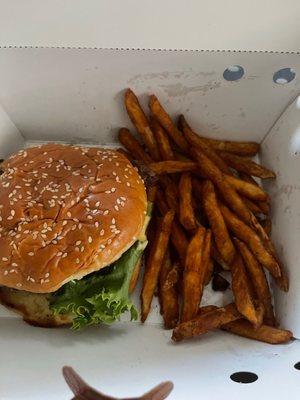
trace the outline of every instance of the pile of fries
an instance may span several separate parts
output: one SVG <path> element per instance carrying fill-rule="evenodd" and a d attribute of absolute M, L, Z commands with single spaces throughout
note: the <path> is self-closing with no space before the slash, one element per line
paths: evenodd
<path fill-rule="evenodd" d="M 178 125 L 174 123 L 155 95 L 151 95 L 149 100 L 150 118 L 146 116 L 132 90 L 128 89 L 125 94 L 125 108 L 141 140 L 140 142 L 126 127 L 119 130 L 119 140 L 125 149 L 126 156 L 138 165 L 142 164 L 158 177 L 155 183 L 148 188 L 148 198 L 154 205 L 153 217 L 148 228 L 149 247 L 146 256 L 141 301 L 141 318 L 143 323 L 147 318 L 154 294 L 158 294 L 165 329 L 173 329 L 172 340 L 177 341 L 201 335 L 215 329 L 221 329 L 242 336 L 274 344 L 287 342 L 292 339 L 292 332 L 278 328 L 274 310 L 266 270 L 281 290 L 288 291 L 288 278 L 271 240 L 270 198 L 254 178 L 273 179 L 277 176 L 273 172 L 251 160 L 259 150 L 259 144 L 252 142 L 238 142 L 209 139 L 201 136 L 194 132 L 182 114 L 179 118 Z M 201 306 L 203 290 L 211 282 L 214 290 L 226 290 L 231 286 L 234 302 L 223 307 Z M 231 275 L 231 283 L 223 276 L 225 271 Z"/>

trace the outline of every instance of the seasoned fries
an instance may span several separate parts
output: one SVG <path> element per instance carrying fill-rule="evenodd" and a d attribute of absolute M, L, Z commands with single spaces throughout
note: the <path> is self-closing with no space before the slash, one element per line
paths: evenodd
<path fill-rule="evenodd" d="M 269 270 L 274 277 L 279 277 L 281 274 L 280 267 L 275 259 L 268 251 L 265 247 L 259 236 L 248 226 L 242 221 L 232 212 L 225 206 L 220 204 L 220 208 L 224 218 L 226 224 L 229 230 L 233 232 L 238 238 L 247 243 L 253 253 L 258 260 L 263 266 Z"/>
<path fill-rule="evenodd" d="M 214 149 L 204 141 L 195 133 L 192 130 L 186 121 L 182 114 L 179 118 L 179 123 L 186 139 L 192 146 L 199 147 L 206 155 L 209 158 L 215 163 L 221 171 L 225 173 L 230 175 L 232 174 L 230 169 L 220 156 L 216 153 Z"/>
<path fill-rule="evenodd" d="M 244 181 L 240 179 L 236 178 L 232 176 L 226 176 L 226 179 L 231 186 L 239 193 L 244 196 L 250 199 L 258 201 L 268 201 L 269 197 L 266 192 L 265 192 L 258 186 Z"/>
<path fill-rule="evenodd" d="M 178 128 L 155 95 L 151 95 L 149 101 L 150 114 L 149 119 L 143 111 L 135 94 L 129 88 L 125 94 L 125 104 L 127 112 L 139 135 L 138 141 L 126 127 L 119 130 L 119 140 L 125 149 L 118 150 L 140 169 L 147 188 L 148 201 L 153 204 L 153 217 L 147 230 L 149 244 L 145 252 L 145 269 L 141 294 L 141 321 L 146 321 L 153 297 L 157 292 L 165 329 L 173 329 L 172 340 L 176 342 L 201 335 L 211 330 L 220 329 L 248 338 L 274 344 L 287 342 L 292 339 L 292 333 L 277 327 L 268 280 L 264 268 L 269 271 L 280 289 L 288 291 L 289 283 L 287 274 L 271 241 L 270 197 L 259 184 L 257 178 L 265 179 L 276 178 L 275 173 L 250 159 L 259 152 L 259 144 L 254 142 L 239 142 L 218 140 L 200 136 L 189 126 L 184 116 L 179 116 Z M 232 290 L 235 302 L 223 307 L 201 304 L 204 287 L 210 283 L 214 291 Z M 134 291 L 142 263 L 140 259 L 132 275 L 129 291 Z"/>
<path fill-rule="evenodd" d="M 189 146 L 187 142 L 182 134 L 175 125 L 170 117 L 164 109 L 155 95 L 151 95 L 149 102 L 149 107 L 153 116 L 157 119 L 161 126 L 165 129 L 169 136 L 178 147 L 183 153 L 189 153 Z"/>
<path fill-rule="evenodd" d="M 174 160 L 175 156 L 167 135 L 164 129 L 157 121 L 156 119 L 152 118 L 150 122 L 151 124 L 152 130 L 155 136 L 159 150 L 160 155 L 162 160 Z"/>
<path fill-rule="evenodd" d="M 293 339 L 293 335 L 291 331 L 276 328 L 271 326 L 265 325 L 261 325 L 258 329 L 254 329 L 252 325 L 248 321 L 240 319 L 226 324 L 222 326 L 222 329 L 234 334 L 244 337 L 252 339 L 271 344 L 276 344 L 287 343 Z"/>
<path fill-rule="evenodd" d="M 231 265 L 232 281 L 232 288 L 235 299 L 236 306 L 239 312 L 254 325 L 255 328 L 259 327 L 262 323 L 262 314 L 257 312 L 252 296 L 252 288 L 248 279 L 247 275 L 241 256 L 237 253 L 233 262 Z"/>
<path fill-rule="evenodd" d="M 167 255 L 163 263 L 160 274 L 159 283 L 159 299 L 161 308 L 161 312 L 163 317 L 165 329 L 173 329 L 177 325 L 179 318 L 179 301 L 177 288 L 179 277 L 179 266 L 176 264 L 172 265 L 169 255 Z"/>
<path fill-rule="evenodd" d="M 226 306 L 221 308 L 217 308 L 209 312 L 202 313 L 193 319 L 182 323 L 177 326 L 173 331 L 172 340 L 176 342 L 181 341 L 185 339 L 190 338 L 204 334 L 214 329 L 218 329 L 223 325 L 241 318 L 241 315 L 234 304 L 230 304 Z"/>
<path fill-rule="evenodd" d="M 194 318 L 198 310 L 202 295 L 205 272 L 204 268 L 207 267 L 203 262 L 203 244 L 205 236 L 205 228 L 199 227 L 196 233 L 189 243 L 186 254 L 186 259 L 183 278 L 183 297 L 182 306 L 181 321 L 184 322 Z"/>
<path fill-rule="evenodd" d="M 180 197 L 179 206 L 179 218 L 182 225 L 188 230 L 192 230 L 196 229 L 197 225 L 197 221 L 196 220 L 192 203 L 192 188 L 191 175 L 188 173 L 183 173 L 180 178 L 179 185 L 179 199 Z"/>
<path fill-rule="evenodd" d="M 119 131 L 119 135 L 118 137 L 120 142 L 127 150 L 133 157 L 134 159 L 142 161 L 146 164 L 148 164 L 152 162 L 152 161 L 151 157 L 147 154 L 139 143 L 134 137 L 129 130 L 125 128 L 121 128 Z"/>
<path fill-rule="evenodd" d="M 231 167 L 235 169 L 239 172 L 243 172 L 249 175 L 255 176 L 263 179 L 276 178 L 276 174 L 272 171 L 258 164 L 250 159 L 222 151 L 217 154 L 219 154 L 222 159 Z"/>
<path fill-rule="evenodd" d="M 154 160 L 159 160 L 159 155 L 157 145 L 154 135 L 150 127 L 146 116 L 140 105 L 138 100 L 136 96 L 131 89 L 127 89 L 125 93 L 125 104 L 127 112 L 132 122 L 143 139 L 145 144 L 148 149 L 151 156 Z"/>
<path fill-rule="evenodd" d="M 134 268 L 131 278 L 129 288 L 129 292 L 130 294 L 135 290 L 139 277 L 142 264 L 142 258 L 140 258 Z"/>
<path fill-rule="evenodd" d="M 168 244 L 169 238 L 171 232 L 172 224 L 174 216 L 174 211 L 168 211 L 163 218 L 158 231 L 157 236 L 150 251 L 149 257 L 147 263 L 143 281 L 143 286 L 141 294 L 141 321 L 145 322 L 149 313 L 154 292 L 158 282 L 158 279 L 162 264 Z"/>
<path fill-rule="evenodd" d="M 202 183 L 202 187 L 203 205 L 204 211 L 209 221 L 217 248 L 222 258 L 226 263 L 231 264 L 235 253 L 235 249 L 231 240 L 223 217 L 218 205 L 216 195 L 213 184 L 208 179 Z"/>
<path fill-rule="evenodd" d="M 271 295 L 266 276 L 263 269 L 249 249 L 246 244 L 235 238 L 235 243 L 239 249 L 252 282 L 254 290 L 258 299 L 263 306 L 265 311 L 264 322 L 269 325 L 274 326 L 276 323 L 272 304 Z"/>

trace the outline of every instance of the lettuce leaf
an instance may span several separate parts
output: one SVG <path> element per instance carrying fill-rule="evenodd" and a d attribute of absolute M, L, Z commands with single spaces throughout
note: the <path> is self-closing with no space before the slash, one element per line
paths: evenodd
<path fill-rule="evenodd" d="M 128 291 L 131 278 L 135 265 L 141 256 L 148 241 L 144 241 L 138 241 L 114 263 L 110 266 L 98 272 L 88 275 L 80 280 L 74 280 L 69 282 L 51 296 L 50 303 L 50 307 L 55 314 L 60 314 L 71 313 L 73 316 L 73 329 L 79 329 L 89 325 L 96 325 L 101 323 L 110 324 L 120 319 L 121 314 L 127 311 L 131 312 L 131 320 L 136 320 L 139 315 L 134 305 L 130 300 Z"/>

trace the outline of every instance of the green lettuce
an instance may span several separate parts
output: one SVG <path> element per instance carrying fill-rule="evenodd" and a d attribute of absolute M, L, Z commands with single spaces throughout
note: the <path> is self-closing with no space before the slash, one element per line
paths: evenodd
<path fill-rule="evenodd" d="M 139 315 L 129 296 L 129 285 L 134 268 L 142 254 L 147 242 L 145 239 L 144 241 L 138 241 L 128 250 L 114 263 L 101 271 L 90 274 L 80 280 L 74 280 L 69 282 L 51 296 L 50 301 L 50 307 L 55 314 L 71 314 L 73 317 L 73 329 L 78 329 L 90 325 L 96 325 L 101 323 L 110 324 L 120 319 L 121 314 L 127 311 L 131 313 L 131 320 L 136 320 Z"/>

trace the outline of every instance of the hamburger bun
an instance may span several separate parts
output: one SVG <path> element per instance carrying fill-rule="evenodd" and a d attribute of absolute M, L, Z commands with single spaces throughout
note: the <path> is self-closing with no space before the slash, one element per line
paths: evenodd
<path fill-rule="evenodd" d="M 136 241 L 142 231 L 146 215 L 147 201 L 145 188 L 142 180 L 136 170 L 124 155 L 113 150 L 97 148 L 77 147 L 58 144 L 48 144 L 20 151 L 2 163 L 3 173 L 0 178 L 0 286 L 36 293 L 52 293 L 70 280 L 78 279 L 113 263 Z M 1 290 L 2 301 L 9 303 L 6 291 Z"/>

